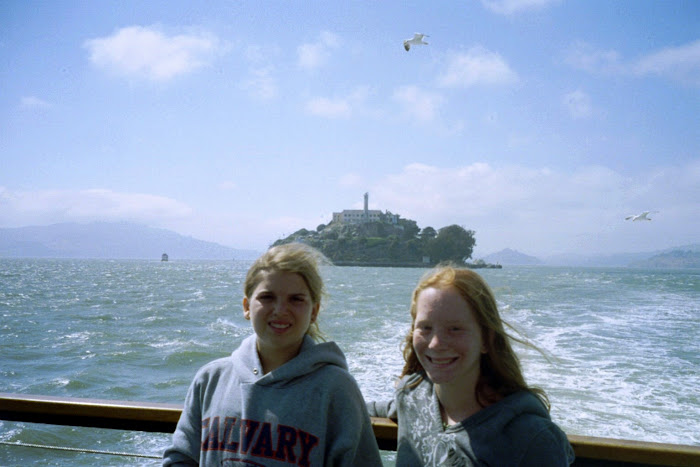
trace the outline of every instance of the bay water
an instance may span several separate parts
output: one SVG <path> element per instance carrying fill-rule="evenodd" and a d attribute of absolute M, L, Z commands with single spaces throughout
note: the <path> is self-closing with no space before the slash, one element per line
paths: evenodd
<path fill-rule="evenodd" d="M 242 313 L 242 283 L 251 261 L 171 261 L 36 259 L 0 259 L 0 392 L 181 404 L 195 371 L 209 361 L 230 354 L 252 330 Z M 508 266 L 501 269 L 478 270 L 495 291 L 503 318 L 542 352 L 516 344 L 528 383 L 544 388 L 550 397 L 553 419 L 569 434 L 693 445 L 700 443 L 700 270 Z M 367 400 L 391 399 L 396 378 L 402 367 L 401 346 L 410 324 L 409 308 L 411 292 L 426 268 L 325 267 L 322 271 L 328 290 L 320 316 L 320 329 L 344 350 L 350 369 Z M 106 455 L 101 451 L 160 456 L 171 435 L 0 421 L 0 465 L 159 465 L 155 458 Z M 25 445 L 58 446 L 74 450 L 55 450 Z M 385 464 L 392 465 L 393 453 L 384 453 Z"/>

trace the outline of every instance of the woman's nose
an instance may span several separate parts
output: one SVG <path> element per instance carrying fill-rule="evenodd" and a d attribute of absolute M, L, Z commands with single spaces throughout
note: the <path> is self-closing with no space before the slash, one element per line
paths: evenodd
<path fill-rule="evenodd" d="M 444 345 L 445 341 L 444 336 L 439 332 L 434 332 L 431 337 L 430 339 L 429 346 L 431 348 L 438 348 Z"/>
<path fill-rule="evenodd" d="M 279 313 L 283 313 L 286 309 L 286 302 L 287 301 L 279 299 L 281 300 L 276 300 L 274 304 L 274 308 L 275 312 Z"/>

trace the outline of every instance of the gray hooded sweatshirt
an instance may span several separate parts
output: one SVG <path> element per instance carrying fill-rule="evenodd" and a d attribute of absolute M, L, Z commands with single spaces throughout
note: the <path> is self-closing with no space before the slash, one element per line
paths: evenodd
<path fill-rule="evenodd" d="M 516 392 L 485 408 L 457 424 L 443 427 L 439 403 L 432 383 L 425 375 L 413 374 L 402 378 L 395 394 L 395 400 L 384 402 L 371 402 L 367 404 L 370 416 L 393 418 L 399 423 L 396 467 L 417 466 L 533 466 L 567 466 L 574 461 L 574 453 L 565 434 L 551 419 L 543 403 L 529 391 Z M 417 386 L 412 387 L 422 376 L 422 380 Z"/>
<path fill-rule="evenodd" d="M 381 466 L 381 459 L 363 398 L 355 380 L 348 372 L 345 357 L 335 343 L 330 342 L 318 344 L 305 335 L 300 354 L 275 370 L 263 375 L 262 367 L 256 348 L 256 334 L 244 340 L 231 356 L 211 362 L 198 371 L 189 389 L 182 414 L 173 437 L 172 445 L 165 450 L 163 465 L 270 466 Z"/>

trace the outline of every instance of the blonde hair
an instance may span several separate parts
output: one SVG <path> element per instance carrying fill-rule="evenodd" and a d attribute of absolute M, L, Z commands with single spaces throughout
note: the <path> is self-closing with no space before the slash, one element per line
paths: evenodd
<path fill-rule="evenodd" d="M 480 275 L 471 270 L 448 265 L 440 265 L 423 276 L 413 292 L 410 312 L 412 319 L 411 327 L 403 345 L 403 354 L 405 363 L 401 376 L 425 372 L 417 357 L 413 348 L 413 335 L 417 310 L 416 305 L 419 294 L 428 287 L 441 289 L 453 287 L 466 302 L 473 313 L 482 333 L 482 338 L 487 351 L 481 355 L 480 368 L 480 375 L 475 388 L 475 396 L 480 405 L 485 406 L 520 390 L 527 390 L 537 395 L 549 411 L 550 405 L 546 394 L 542 389 L 528 386 L 525 381 L 519 359 L 511 347 L 510 340 L 535 348 L 531 343 L 512 336 L 505 331 L 504 324 L 499 314 L 495 298 L 490 288 Z"/>
<path fill-rule="evenodd" d="M 320 264 L 330 264 L 329 260 L 319 251 L 307 245 L 299 243 L 290 243 L 272 247 L 254 262 L 248 270 L 244 284 L 244 293 L 247 298 L 251 297 L 255 289 L 263 278 L 263 274 L 275 271 L 281 271 L 299 274 L 307 285 L 313 305 L 321 305 L 321 300 L 325 293 L 325 287 L 319 269 Z M 306 333 L 316 341 L 324 341 L 325 339 L 319 328 L 317 320 L 313 320 Z"/>

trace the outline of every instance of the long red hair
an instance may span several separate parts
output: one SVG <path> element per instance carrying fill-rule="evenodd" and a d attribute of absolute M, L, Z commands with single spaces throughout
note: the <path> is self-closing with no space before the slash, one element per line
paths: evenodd
<path fill-rule="evenodd" d="M 490 288 L 480 275 L 472 270 L 445 265 L 434 269 L 424 276 L 413 291 L 410 311 L 412 319 L 411 327 L 403 345 L 403 353 L 405 364 L 400 377 L 417 373 L 426 374 L 413 349 L 413 335 L 417 310 L 416 306 L 418 295 L 427 288 L 454 288 L 466 302 L 474 314 L 482 332 L 482 338 L 487 351 L 481 355 L 480 374 L 475 390 L 476 399 L 480 405 L 485 406 L 520 390 L 527 390 L 538 396 L 548 410 L 550 405 L 545 392 L 540 388 L 528 386 L 524 378 L 519 358 L 512 349 L 511 340 L 533 347 L 530 343 L 512 336 L 505 331 L 504 324 L 500 316 L 494 295 Z"/>

